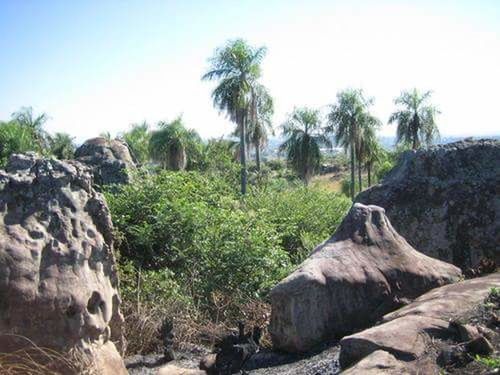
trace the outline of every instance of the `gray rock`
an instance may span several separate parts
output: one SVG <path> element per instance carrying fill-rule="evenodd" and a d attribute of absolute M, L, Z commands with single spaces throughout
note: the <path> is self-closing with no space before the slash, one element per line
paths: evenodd
<path fill-rule="evenodd" d="M 454 264 L 464 269 L 476 266 L 482 257 L 488 257 L 498 262 L 500 258 L 499 236 L 500 232 L 500 200 L 499 196 L 500 176 L 500 140 L 475 140 L 468 139 L 459 142 L 431 147 L 427 150 L 409 151 L 403 154 L 398 164 L 380 184 L 368 189 L 357 196 L 355 201 L 367 204 L 373 204 L 383 207 L 396 230 L 416 249 L 428 255 Z"/>
<path fill-rule="evenodd" d="M 28 339 L 40 347 L 63 351 L 80 348 L 94 355 L 104 374 L 120 374 L 126 371 L 115 344 L 121 347 L 123 343 L 121 328 L 123 321 L 119 308 L 118 280 L 113 249 L 112 224 L 109 212 L 103 197 L 92 188 L 90 170 L 80 163 L 41 159 L 31 155 L 12 155 L 5 171 L 0 170 L 0 352 L 10 352 L 29 346 Z"/>
<path fill-rule="evenodd" d="M 381 207 L 355 204 L 345 218 L 332 238 L 316 248 L 309 257 L 290 275 L 278 284 L 270 293 L 272 311 L 269 329 L 275 347 L 289 351 L 307 351 L 317 344 L 332 337 L 339 337 L 367 327 L 388 312 L 399 308 L 399 301 L 406 298 L 412 299 L 435 287 L 456 281 L 461 277 L 461 271 L 457 267 L 426 256 L 412 248 L 393 228 Z"/>
<path fill-rule="evenodd" d="M 132 157 L 127 144 L 120 140 L 108 140 L 102 137 L 89 139 L 76 150 L 75 155 L 75 159 L 91 167 L 94 177 L 94 181 L 97 185 L 120 184 L 125 184 L 131 182 L 132 171 L 136 169 L 136 165 Z"/>

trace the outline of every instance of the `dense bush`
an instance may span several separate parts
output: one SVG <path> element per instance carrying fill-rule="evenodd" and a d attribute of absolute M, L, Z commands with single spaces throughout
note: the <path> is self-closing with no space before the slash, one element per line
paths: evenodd
<path fill-rule="evenodd" d="M 236 294 L 244 298 L 261 296 L 290 271 L 291 267 L 302 259 L 314 246 L 327 238 L 333 232 L 349 206 L 348 200 L 335 194 L 318 189 L 297 188 L 279 189 L 272 187 L 254 188 L 246 198 L 242 199 L 232 184 L 218 176 L 193 172 L 163 172 L 157 175 L 143 177 L 131 185 L 123 186 L 117 191 L 106 193 L 116 231 L 122 277 L 122 292 L 125 298 L 135 298 L 137 269 L 141 269 L 142 278 L 150 281 L 142 283 L 141 300 L 153 301 L 157 299 L 182 296 L 195 303 L 209 303 L 213 293 Z"/>

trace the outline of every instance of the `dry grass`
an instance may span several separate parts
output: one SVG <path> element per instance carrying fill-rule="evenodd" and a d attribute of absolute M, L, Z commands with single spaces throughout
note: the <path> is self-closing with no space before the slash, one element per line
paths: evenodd
<path fill-rule="evenodd" d="M 85 354 L 82 350 L 74 349 L 67 352 L 60 352 L 50 349 L 39 347 L 27 338 L 15 335 L 16 337 L 26 341 L 26 347 L 10 353 L 0 353 L 0 374 L 7 375 L 66 375 L 70 374 L 97 375 L 98 371 L 97 366 L 91 357 Z"/>
<path fill-rule="evenodd" d="M 136 304 L 124 302 L 122 308 L 125 318 L 124 334 L 127 340 L 127 346 L 126 351 L 127 355 L 143 354 L 163 351 L 163 344 L 161 338 L 161 328 L 164 320 L 168 319 L 173 322 L 174 332 L 174 348 L 181 349 L 194 345 L 203 345 L 212 346 L 217 341 L 235 329 L 238 321 L 243 321 L 249 331 L 254 325 L 263 328 L 263 335 L 262 344 L 270 347 L 270 341 L 267 330 L 270 314 L 270 306 L 262 301 L 254 300 L 249 300 L 243 303 L 237 303 L 233 297 L 218 293 L 213 293 L 210 312 L 202 313 L 192 306 L 181 302 L 170 302 L 163 306 L 142 305 L 138 310 Z"/>

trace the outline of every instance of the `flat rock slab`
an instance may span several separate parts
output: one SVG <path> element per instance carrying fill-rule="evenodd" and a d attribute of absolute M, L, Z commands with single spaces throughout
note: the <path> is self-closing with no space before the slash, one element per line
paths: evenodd
<path fill-rule="evenodd" d="M 340 342 L 341 349 L 339 361 L 342 368 L 346 368 L 366 357 L 377 350 L 383 350 L 391 354 L 399 360 L 410 362 L 418 359 L 425 353 L 431 338 L 438 338 L 445 339 L 452 335 L 448 329 L 449 323 L 443 320 L 419 316 L 406 316 L 371 328 L 350 336 L 343 338 Z"/>
<path fill-rule="evenodd" d="M 383 320 L 387 322 L 405 316 L 416 315 L 437 318 L 447 320 L 454 317 L 462 315 L 484 301 L 493 287 L 500 288 L 500 272 L 486 276 L 464 281 L 434 289 L 424 294 L 406 306 L 394 312 L 388 314 L 384 316 Z"/>
<path fill-rule="evenodd" d="M 361 375 L 359 374 L 368 375 L 403 375 L 412 374 L 405 364 L 404 362 L 398 360 L 391 354 L 383 350 L 377 350 L 372 353 L 348 369 L 342 372 L 343 375 Z"/>
<path fill-rule="evenodd" d="M 405 298 L 415 298 L 433 288 L 457 281 L 461 276 L 460 269 L 450 264 L 429 257 L 412 248 L 393 228 L 381 207 L 355 204 L 351 209 L 331 239 L 317 247 L 307 259 L 290 275 L 278 284 L 270 293 L 272 312 L 269 330 L 275 347 L 292 352 L 305 352 L 330 339 L 340 337 L 370 326 L 385 314 L 398 308 L 398 300 Z"/>

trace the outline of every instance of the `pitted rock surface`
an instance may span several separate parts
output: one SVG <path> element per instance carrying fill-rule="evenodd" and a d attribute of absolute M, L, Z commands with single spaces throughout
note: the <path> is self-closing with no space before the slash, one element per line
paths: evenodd
<path fill-rule="evenodd" d="M 131 172 L 136 169 L 136 165 L 131 155 L 128 145 L 124 142 L 117 139 L 111 140 L 101 137 L 89 139 L 76 150 L 75 155 L 76 159 L 92 168 L 94 177 L 94 181 L 97 185 L 120 184 L 125 184 L 130 182 L 131 178 Z"/>
<path fill-rule="evenodd" d="M 38 346 L 63 351 L 78 347 L 92 351 L 98 358 L 101 351 L 106 363 L 114 362 L 114 372 L 118 373 L 125 368 L 113 342 L 120 347 L 122 342 L 120 303 L 117 273 L 113 249 L 112 224 L 109 212 L 103 197 L 93 189 L 90 170 L 81 163 L 42 159 L 32 155 L 13 155 L 4 171 L 0 169 L 0 352 L 7 352 L 19 349 L 26 345 L 26 340 L 17 336 L 26 337 Z"/>
<path fill-rule="evenodd" d="M 360 203 L 377 205 L 383 207 L 396 230 L 416 249 L 428 255 L 454 264 L 464 269 L 476 266 L 483 256 L 495 260 L 498 264 L 500 260 L 500 179 L 500 140 L 467 140 L 432 147 L 427 150 L 409 151 L 403 154 L 398 164 L 379 185 L 374 186 L 359 194 L 355 200 Z"/>
<path fill-rule="evenodd" d="M 270 293 L 272 309 L 271 320 L 269 328 L 275 347 L 289 351 L 307 351 L 324 340 L 345 335 L 369 326 L 385 314 L 401 306 L 401 300 L 412 299 L 435 287 L 456 281 L 462 276 L 460 269 L 450 264 L 429 257 L 415 250 L 394 230 L 381 207 L 355 204 L 345 218 L 332 238 L 317 247 L 305 261 L 290 275 L 278 284 Z"/>

